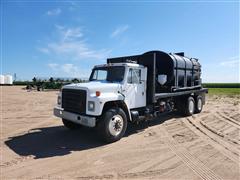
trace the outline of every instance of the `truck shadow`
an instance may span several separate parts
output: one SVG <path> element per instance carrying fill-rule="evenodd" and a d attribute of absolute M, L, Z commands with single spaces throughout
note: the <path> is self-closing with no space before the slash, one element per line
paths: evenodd
<path fill-rule="evenodd" d="M 34 129 L 29 130 L 28 133 L 12 137 L 5 141 L 5 144 L 12 150 L 16 153 L 21 156 L 34 156 L 35 159 L 42 158 L 52 157 L 57 156 L 61 156 L 69 154 L 73 151 L 78 151 L 85 150 L 98 147 L 100 148 L 105 146 L 107 144 L 102 142 L 99 136 L 96 131 L 90 128 L 86 128 L 84 127 L 79 130 L 70 131 L 63 126 L 56 126 L 52 127 L 46 127 Z M 125 137 L 133 134 L 143 130 L 150 126 L 160 124 L 169 119 L 176 117 L 173 113 L 162 117 L 149 122 L 143 122 L 139 124 L 129 124 Z"/>
<path fill-rule="evenodd" d="M 129 136 L 133 134 L 137 133 L 141 131 L 143 131 L 149 127 L 161 124 L 164 122 L 169 120 L 173 118 L 179 118 L 183 116 L 181 116 L 175 112 L 170 112 L 172 113 L 167 113 L 163 115 L 159 116 L 161 117 L 154 118 L 148 121 L 144 121 L 139 123 L 140 124 L 131 124 L 129 125 L 127 130 L 125 134 L 125 136 Z"/>

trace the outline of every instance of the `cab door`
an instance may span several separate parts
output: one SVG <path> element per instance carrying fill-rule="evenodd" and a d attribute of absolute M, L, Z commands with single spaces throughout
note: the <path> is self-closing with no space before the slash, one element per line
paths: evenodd
<path fill-rule="evenodd" d="M 127 76 L 127 81 L 124 92 L 125 96 L 126 103 L 127 103 L 130 109 L 142 107 L 146 106 L 146 82 L 145 80 L 141 80 L 141 78 L 144 72 L 144 69 L 140 68 L 129 68 Z"/>

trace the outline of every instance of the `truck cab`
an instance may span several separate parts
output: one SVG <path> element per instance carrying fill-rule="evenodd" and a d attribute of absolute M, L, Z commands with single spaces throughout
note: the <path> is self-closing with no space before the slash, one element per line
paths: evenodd
<path fill-rule="evenodd" d="M 88 83 L 80 83 L 67 85 L 63 87 L 58 97 L 58 103 L 54 110 L 55 115 L 62 118 L 64 125 L 71 129 L 81 126 L 95 127 L 107 111 L 111 112 L 120 110 L 124 117 L 116 116 L 117 121 L 112 123 L 112 134 L 116 135 L 118 131 L 113 129 L 117 124 L 123 128 L 124 121 L 132 121 L 130 109 L 141 108 L 146 106 L 146 90 L 147 68 L 134 62 L 129 63 L 111 63 L 95 66 L 92 70 Z"/>
<path fill-rule="evenodd" d="M 89 81 L 86 85 L 92 83 L 97 85 L 98 87 L 96 90 L 102 95 L 98 97 L 93 96 L 91 101 L 95 101 L 97 97 L 102 103 L 101 109 L 99 109 L 96 115 L 101 115 L 101 113 L 105 103 L 112 101 L 123 101 L 128 108 L 129 109 L 135 108 L 142 107 L 146 106 L 146 86 L 147 68 L 141 65 L 134 63 L 113 63 L 111 64 L 102 65 L 98 66 L 95 66 L 92 71 Z M 109 89 L 106 88 L 109 87 Z"/>
<path fill-rule="evenodd" d="M 97 65 L 93 67 L 88 83 L 83 83 L 71 84 L 63 86 L 58 97 L 57 105 L 54 109 L 54 115 L 61 118 L 64 125 L 70 129 L 75 129 L 83 126 L 96 127 L 105 141 L 110 142 L 114 142 L 120 139 L 124 135 L 128 122 L 138 122 L 142 120 L 148 120 L 170 111 L 177 110 L 183 114 L 188 116 L 196 113 L 200 113 L 205 102 L 205 94 L 208 90 L 201 87 L 201 66 L 197 59 L 184 57 L 183 53 L 170 54 L 160 51 L 151 51 L 140 55 L 120 57 L 107 59 L 107 64 Z"/>

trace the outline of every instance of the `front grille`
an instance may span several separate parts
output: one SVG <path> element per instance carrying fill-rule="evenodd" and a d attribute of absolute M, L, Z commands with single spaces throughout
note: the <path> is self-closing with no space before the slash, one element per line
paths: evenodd
<path fill-rule="evenodd" d="M 62 92 L 62 108 L 66 111 L 81 114 L 85 114 L 86 112 L 86 92 L 85 90 L 67 89 L 63 89 Z"/>

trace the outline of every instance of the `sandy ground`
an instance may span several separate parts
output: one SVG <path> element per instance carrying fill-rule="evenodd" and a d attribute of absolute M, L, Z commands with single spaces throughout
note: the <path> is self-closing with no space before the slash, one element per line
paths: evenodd
<path fill-rule="evenodd" d="M 0 100 L 2 105 L 1 124 L 1 179 L 120 179 L 239 179 L 240 175 L 239 159 L 240 147 L 240 138 L 239 134 L 240 124 L 240 99 L 236 97 L 223 97 L 213 96 L 209 97 L 202 113 L 187 118 L 179 117 L 173 113 L 149 122 L 138 125 L 129 125 L 126 136 L 116 143 L 110 144 L 103 144 L 100 140 L 96 132 L 92 129 L 86 128 L 76 131 L 70 131 L 63 127 L 60 120 L 52 115 L 52 109 L 55 104 L 57 95 L 57 91 L 45 92 L 28 92 L 21 89 L 23 87 L 0 87 L 2 92 L 2 96 Z"/>

